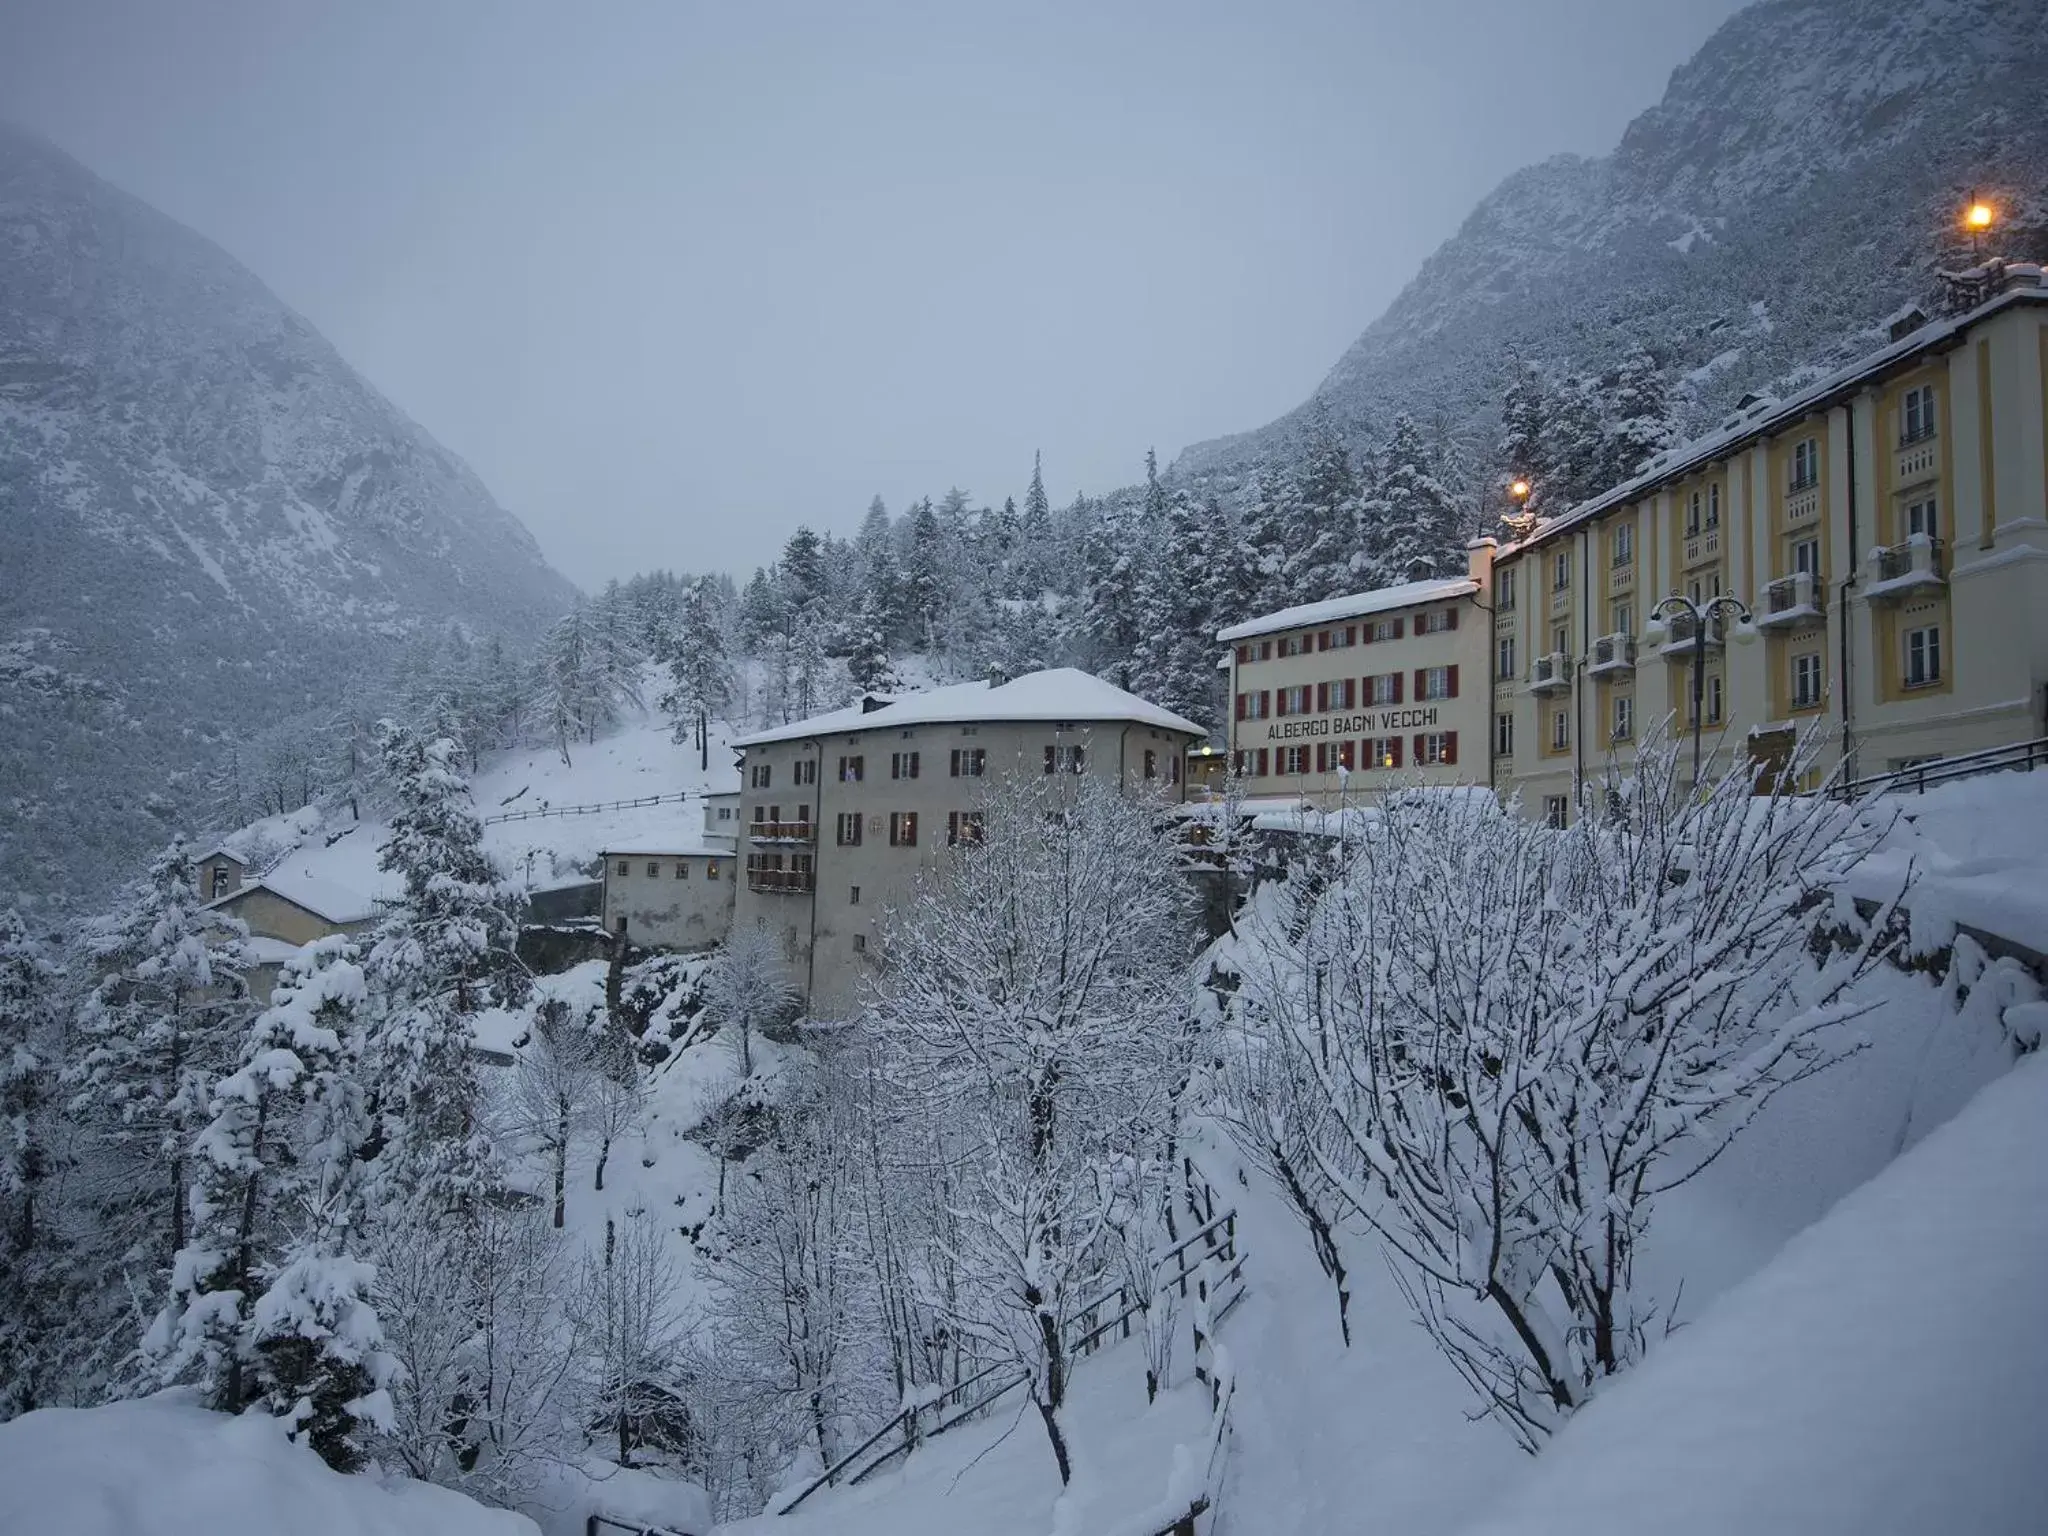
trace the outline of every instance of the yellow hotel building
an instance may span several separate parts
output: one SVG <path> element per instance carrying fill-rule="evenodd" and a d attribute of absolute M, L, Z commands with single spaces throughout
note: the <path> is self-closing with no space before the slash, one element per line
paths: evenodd
<path fill-rule="evenodd" d="M 1628 760 L 1645 729 L 1669 714 L 1681 738 L 1691 732 L 1692 660 L 1701 656 L 1708 771 L 1780 760 L 1798 726 L 1826 720 L 1848 778 L 2042 736 L 2048 671 L 2048 290 L 2041 267 L 2006 265 L 1976 308 L 1933 322 L 1909 314 L 1887 346 L 1785 401 L 1748 401 L 1712 435 L 1659 456 L 1640 476 L 1501 548 L 1493 567 L 1491 781 L 1533 813 L 1563 820 L 1609 765 Z M 1668 626 L 1651 619 L 1669 593 L 1703 602 L 1728 594 L 1754 613 L 1754 634 L 1729 610 L 1695 637 L 1683 612 Z"/>

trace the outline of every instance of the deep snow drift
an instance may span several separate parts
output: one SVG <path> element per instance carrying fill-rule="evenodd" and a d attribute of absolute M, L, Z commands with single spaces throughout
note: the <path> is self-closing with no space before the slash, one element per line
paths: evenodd
<path fill-rule="evenodd" d="M 538 1528 L 522 1515 L 484 1506 L 459 1493 L 408 1479 L 340 1475 L 327 1468 L 312 1451 L 288 1442 L 280 1422 L 257 1412 L 235 1419 L 195 1406 L 183 1391 L 89 1409 L 44 1409 L 0 1425 L 0 1532 L 32 1536 L 220 1536 L 224 1533 L 290 1533 L 294 1536 L 538 1536 Z"/>

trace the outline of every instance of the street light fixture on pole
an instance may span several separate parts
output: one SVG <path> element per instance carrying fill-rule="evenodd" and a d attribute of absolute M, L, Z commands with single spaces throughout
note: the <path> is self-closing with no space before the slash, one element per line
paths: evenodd
<path fill-rule="evenodd" d="M 1963 214 L 1962 222 L 1971 237 L 1973 265 L 1981 261 L 1981 237 L 1992 228 L 1996 220 L 1996 209 L 1973 189 Z"/>
<path fill-rule="evenodd" d="M 1507 495 L 1514 509 L 1503 515 L 1502 521 L 1517 541 L 1526 537 L 1534 528 L 1537 518 L 1526 509 L 1533 488 L 1529 480 L 1518 476 L 1507 486 Z"/>
<path fill-rule="evenodd" d="M 1705 648 L 1709 622 L 1725 616 L 1732 618 L 1733 637 L 1738 644 L 1748 644 L 1756 638 L 1752 610 L 1733 595 L 1718 594 L 1700 603 L 1676 592 L 1661 600 L 1651 612 L 1647 629 L 1654 642 L 1668 629 L 1668 619 L 1682 613 L 1691 616 L 1692 714 L 1693 755 L 1692 774 L 1693 793 L 1697 795 L 1702 773 L 1702 739 L 1704 723 L 1704 692 Z"/>

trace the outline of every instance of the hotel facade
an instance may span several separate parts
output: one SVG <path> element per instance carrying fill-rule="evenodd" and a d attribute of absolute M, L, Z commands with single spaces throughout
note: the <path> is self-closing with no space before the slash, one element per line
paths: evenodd
<path fill-rule="evenodd" d="M 1852 778 L 2042 736 L 2048 672 L 2048 297 L 2038 268 L 2012 267 L 1985 303 L 1939 323 L 1903 316 L 1889 345 L 1786 401 L 1748 401 L 1713 435 L 1660 456 L 1640 476 L 1500 550 L 1494 566 L 1490 661 L 1492 782 L 1534 814 L 1565 821 L 1604 772 L 1630 760 L 1647 727 L 1669 716 L 1675 735 L 1691 734 L 1697 685 L 1710 775 L 1748 760 L 1766 780 L 1804 726 L 1826 724 L 1830 742 L 1822 764 Z M 1698 626 L 1674 594 L 1714 612 Z"/>
<path fill-rule="evenodd" d="M 1372 798 L 1392 784 L 1486 782 L 1490 693 L 1486 660 L 1492 613 L 1489 599 L 1494 541 L 1482 540 L 1473 545 L 1466 577 L 1413 582 L 1277 611 L 1221 630 L 1227 651 L 1229 764 L 1251 798 L 1282 798 L 1327 809 Z"/>
<path fill-rule="evenodd" d="M 884 913 L 913 895 L 918 875 L 979 838 L 983 803 L 995 780 L 1007 775 L 1085 774 L 1180 801 L 1186 753 L 1207 734 L 1183 718 L 1075 669 L 1054 669 L 1003 682 L 952 685 L 892 700 L 878 699 L 737 739 L 743 787 L 738 831 L 742 868 L 733 922 L 762 925 L 777 938 L 812 1017 L 843 1017 L 857 1005 L 862 977 L 877 954 Z"/>

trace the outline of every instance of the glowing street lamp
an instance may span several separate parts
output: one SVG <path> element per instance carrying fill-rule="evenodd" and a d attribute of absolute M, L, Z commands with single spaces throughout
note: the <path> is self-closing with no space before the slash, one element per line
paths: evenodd
<path fill-rule="evenodd" d="M 1514 509 L 1503 516 L 1503 522 L 1518 540 L 1524 537 L 1533 529 L 1535 519 L 1526 507 L 1533 490 L 1530 480 L 1518 476 L 1507 486 L 1507 494 Z"/>
<path fill-rule="evenodd" d="M 1980 242 L 1983 235 L 1991 230 L 1996 222 L 1996 211 L 1993 205 L 1973 191 L 1962 215 L 1962 224 L 1971 236 L 1973 261 L 1981 255 Z"/>

